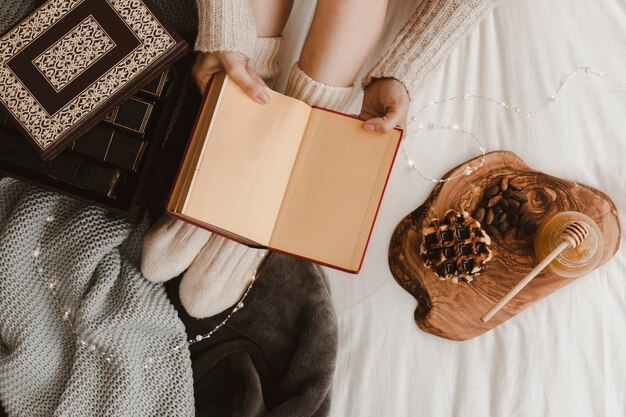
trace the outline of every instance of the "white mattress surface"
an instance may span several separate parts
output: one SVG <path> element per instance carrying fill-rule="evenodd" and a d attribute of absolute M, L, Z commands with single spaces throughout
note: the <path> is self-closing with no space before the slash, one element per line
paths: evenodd
<path fill-rule="evenodd" d="M 356 276 L 326 269 L 339 325 L 339 350 L 333 390 L 332 416 L 427 416 L 500 417 L 545 416 L 626 417 L 626 259 L 624 238 L 616 256 L 609 263 L 565 287 L 490 332 L 469 341 L 454 342 L 422 332 L 412 319 L 416 301 L 394 281 L 387 264 L 388 241 L 397 223 L 424 201 L 434 185 L 411 173 L 401 153 L 397 157 L 361 273 Z M 411 106 L 413 113 L 430 101 L 473 93 L 496 98 L 529 110 L 544 104 L 563 76 L 576 67 L 586 66 L 626 79 L 626 0 L 503 0 L 493 12 L 455 47 L 445 62 L 430 78 Z M 557 102 L 532 119 L 525 119 L 489 103 L 473 101 L 436 106 L 418 115 L 418 123 L 456 124 L 479 135 L 488 151 L 510 150 L 532 167 L 556 176 L 581 182 L 605 191 L 617 205 L 622 222 L 626 219 L 626 85 L 577 73 L 565 87 Z M 407 139 L 408 148 L 424 175 L 438 178 L 458 163 L 479 154 L 476 144 L 464 136 L 435 132 Z M 312 2 L 298 1 L 286 32 L 287 43 L 282 65 L 285 72 L 296 59 L 312 12 Z M 384 39 L 378 49 L 380 55 L 417 3 L 398 0 L 391 2 Z M 355 97 L 353 111 L 357 113 L 361 97 Z"/>

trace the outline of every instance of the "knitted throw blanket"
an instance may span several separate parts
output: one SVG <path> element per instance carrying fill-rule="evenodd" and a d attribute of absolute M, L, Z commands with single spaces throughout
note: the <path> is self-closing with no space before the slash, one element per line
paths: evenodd
<path fill-rule="evenodd" d="M 185 330 L 161 286 L 152 284 L 142 277 L 138 268 L 142 236 L 147 224 L 133 227 L 122 218 L 51 192 L 47 192 L 12 179 L 0 179 L 0 401 L 9 416 L 190 416 L 194 414 L 193 385 L 189 349 L 175 347 L 185 343 Z"/>

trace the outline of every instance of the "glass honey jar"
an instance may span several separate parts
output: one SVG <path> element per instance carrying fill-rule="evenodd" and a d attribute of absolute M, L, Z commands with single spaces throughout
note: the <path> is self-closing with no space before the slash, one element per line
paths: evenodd
<path fill-rule="evenodd" d="M 603 236 L 597 224 L 589 217 L 579 212 L 569 211 L 557 213 L 544 219 L 537 229 L 534 240 L 534 251 L 538 262 L 543 259 L 562 243 L 562 231 L 575 221 L 581 224 L 588 229 L 588 235 L 577 247 L 565 249 L 548 265 L 547 269 L 556 274 L 564 277 L 573 278 L 578 277 L 592 270 L 599 262 L 603 252 Z"/>

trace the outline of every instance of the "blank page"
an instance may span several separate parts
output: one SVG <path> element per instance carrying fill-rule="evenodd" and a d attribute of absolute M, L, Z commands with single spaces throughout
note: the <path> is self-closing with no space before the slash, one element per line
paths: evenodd
<path fill-rule="evenodd" d="M 389 172 L 396 153 L 401 133 L 395 130 L 387 134 L 363 131 L 362 121 L 319 109 L 313 109 L 285 196 L 270 245 L 273 248 L 353 271 L 359 268 Z"/>
<path fill-rule="evenodd" d="M 311 108 L 300 101 L 272 92 L 270 103 L 263 105 L 257 103 L 247 96 L 235 82 L 227 78 L 217 110 L 209 129 L 197 170 L 182 214 L 192 217 L 204 223 L 226 230 L 263 245 L 268 245 L 289 179 Z"/>

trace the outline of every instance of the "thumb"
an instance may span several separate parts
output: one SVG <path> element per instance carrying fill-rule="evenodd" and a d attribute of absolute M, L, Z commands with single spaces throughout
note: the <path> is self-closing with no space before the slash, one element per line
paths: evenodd
<path fill-rule="evenodd" d="M 365 121 L 364 126 L 363 126 L 365 130 L 374 130 L 381 133 L 386 133 L 392 130 L 401 123 L 402 119 L 402 114 L 398 110 L 394 109 L 390 109 L 385 115 L 381 117 L 371 118 Z"/>
<path fill-rule="evenodd" d="M 245 64 L 238 64 L 240 65 L 230 66 L 225 68 L 227 73 L 244 91 L 250 97 L 261 104 L 266 104 L 270 101 L 270 97 L 266 90 L 267 87 L 260 77 L 257 75 L 253 76 L 247 69 Z"/>

